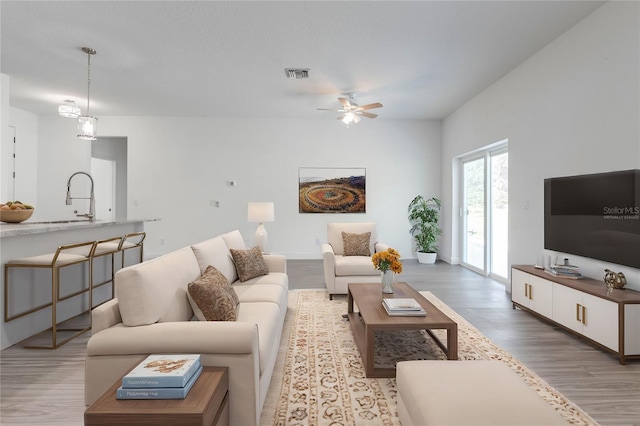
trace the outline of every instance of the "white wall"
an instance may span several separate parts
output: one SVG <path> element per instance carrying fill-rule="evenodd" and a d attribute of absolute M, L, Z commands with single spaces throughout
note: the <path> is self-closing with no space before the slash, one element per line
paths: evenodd
<path fill-rule="evenodd" d="M 453 185 L 452 166 L 455 157 L 488 144 L 509 138 L 509 235 L 511 264 L 533 264 L 543 249 L 543 179 L 550 177 L 640 168 L 640 4 L 636 2 L 609 2 L 446 118 L 443 123 L 443 221 L 445 230 L 441 247 L 443 257 L 451 259 L 459 256 L 458 235 L 453 231 L 458 225 L 459 200 L 451 198 Z M 605 267 L 626 273 L 630 287 L 640 290 L 640 270 L 568 255 L 572 264 L 580 265 L 587 276 L 601 278 Z"/>
<path fill-rule="evenodd" d="M 366 120 L 348 129 L 335 120 L 313 120 L 135 117 L 100 117 L 100 136 L 128 137 L 128 217 L 141 219 L 158 218 L 163 220 L 146 224 L 145 252 L 151 255 L 157 255 L 235 228 L 240 229 L 248 244 L 254 244 L 253 237 L 257 224 L 247 222 L 247 202 L 252 201 L 275 201 L 275 222 L 265 224 L 269 235 L 268 250 L 284 254 L 289 258 L 322 258 L 316 239 L 326 242 L 326 223 L 333 221 L 377 221 L 381 239 L 399 250 L 404 258 L 414 258 L 406 213 L 407 205 L 416 194 L 441 197 L 441 122 Z M 64 205 L 67 178 L 74 172 L 89 169 L 90 145 L 76 138 L 73 120 L 53 116 L 39 118 L 39 208 L 54 219 L 69 218 L 74 208 L 82 209 L 81 200 L 70 206 Z M 298 214 L 298 167 L 366 167 L 367 214 Z M 229 180 L 237 180 L 237 187 L 227 186 Z M 210 201 L 219 201 L 220 208 L 210 206 Z"/>

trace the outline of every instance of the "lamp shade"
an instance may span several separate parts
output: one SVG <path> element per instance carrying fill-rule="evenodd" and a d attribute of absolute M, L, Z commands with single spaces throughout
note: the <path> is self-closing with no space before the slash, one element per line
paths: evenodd
<path fill-rule="evenodd" d="M 97 140 L 97 118 L 90 116 L 83 115 L 83 116 L 78 117 L 78 133 L 77 137 L 82 139 L 89 140 Z"/>
<path fill-rule="evenodd" d="M 61 116 L 71 118 L 77 118 L 82 114 L 80 109 L 73 100 L 65 100 L 64 103 L 58 106 L 58 114 Z"/>
<path fill-rule="evenodd" d="M 274 213 L 274 202 L 248 202 L 248 222 L 272 222 L 275 220 Z"/>

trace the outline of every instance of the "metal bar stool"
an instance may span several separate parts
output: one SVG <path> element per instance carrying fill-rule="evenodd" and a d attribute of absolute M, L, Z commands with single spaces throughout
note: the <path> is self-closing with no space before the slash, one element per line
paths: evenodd
<path fill-rule="evenodd" d="M 135 233 L 126 234 L 121 241 L 119 249 L 122 253 L 122 267 L 125 267 L 125 254 L 126 250 L 134 249 L 140 247 L 138 264 L 143 261 L 143 242 L 146 237 L 146 232 L 137 232 Z"/>
<path fill-rule="evenodd" d="M 86 313 L 90 313 L 92 304 L 92 265 L 90 261 L 95 247 L 95 241 L 59 246 L 55 253 L 12 260 L 6 263 L 4 271 L 5 276 L 4 295 L 4 321 L 9 322 L 51 306 L 51 346 L 37 345 L 24 346 L 25 348 L 46 349 L 55 349 L 81 334 L 91 329 L 90 318 L 88 326 L 79 328 L 58 328 L 57 313 L 57 303 L 88 292 L 88 309 L 62 322 L 66 321 Z M 9 268 L 45 268 L 51 270 L 51 301 L 19 313 L 9 315 Z M 89 281 L 86 287 L 65 296 L 60 295 L 60 269 L 87 262 L 89 269 Z M 64 331 L 74 331 L 74 334 L 58 342 L 57 333 Z"/>
<path fill-rule="evenodd" d="M 96 283 L 93 274 L 92 277 L 92 291 L 99 287 L 111 283 L 111 298 L 113 298 L 115 293 L 114 279 L 116 267 L 115 266 L 115 254 L 119 252 L 124 237 L 114 237 L 97 241 L 96 241 L 92 256 L 91 255 L 92 274 L 95 272 L 94 260 L 97 258 L 110 255 L 111 256 L 110 273 L 108 277 L 104 280 Z"/>

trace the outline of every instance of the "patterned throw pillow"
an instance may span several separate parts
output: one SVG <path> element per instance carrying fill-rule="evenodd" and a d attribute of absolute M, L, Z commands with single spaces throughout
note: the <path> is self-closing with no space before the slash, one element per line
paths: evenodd
<path fill-rule="evenodd" d="M 235 321 L 237 316 L 237 306 L 239 302 L 237 294 L 224 275 L 213 266 L 208 266 L 200 278 L 193 282 L 188 284 L 188 296 L 194 313 L 199 320 L 204 321 Z"/>
<path fill-rule="evenodd" d="M 342 234 L 344 250 L 344 256 L 371 256 L 370 249 L 370 240 L 371 232 L 359 234 L 348 233 L 343 231 Z"/>
<path fill-rule="evenodd" d="M 240 281 L 243 282 L 256 277 L 269 274 L 268 269 L 261 252 L 260 248 L 256 246 L 250 249 L 243 250 L 235 249 L 230 249 Z"/>

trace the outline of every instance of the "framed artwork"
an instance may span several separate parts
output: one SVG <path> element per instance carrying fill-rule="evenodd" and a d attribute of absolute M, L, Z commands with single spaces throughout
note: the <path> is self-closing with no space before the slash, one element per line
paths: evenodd
<path fill-rule="evenodd" d="M 300 168 L 299 169 L 299 213 L 366 213 L 366 169 L 362 168 Z"/>

